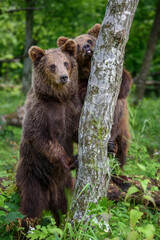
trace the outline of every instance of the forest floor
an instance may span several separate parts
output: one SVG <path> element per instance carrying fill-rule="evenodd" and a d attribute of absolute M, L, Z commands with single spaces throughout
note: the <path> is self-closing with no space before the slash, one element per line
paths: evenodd
<path fill-rule="evenodd" d="M 129 104 L 130 122 L 130 126 L 132 137 L 128 156 L 127 163 L 124 169 L 125 175 L 127 179 L 131 179 L 132 184 L 126 192 L 124 196 L 119 196 L 118 201 L 109 200 L 104 207 L 105 201 L 99 203 L 109 220 L 109 232 L 105 228 L 95 224 L 93 233 L 86 225 L 81 224 L 81 230 L 76 228 L 71 230 L 71 225 L 66 231 L 66 227 L 58 228 L 55 238 L 49 238 L 49 228 L 45 227 L 39 230 L 39 235 L 32 234 L 32 240 L 37 239 L 77 239 L 81 240 L 83 234 L 83 239 L 117 239 L 124 240 L 145 239 L 149 240 L 153 239 L 160 240 L 160 206 L 156 205 L 155 197 L 156 193 L 159 194 L 160 190 L 160 103 L 160 98 L 152 98 L 144 99 L 142 104 L 136 107 L 132 105 L 132 93 L 128 100 Z M 0 233 L 1 239 L 21 239 L 16 233 L 19 228 L 19 223 L 17 219 L 23 217 L 19 212 L 19 199 L 15 183 L 15 179 L 16 165 L 19 158 L 19 147 L 22 130 L 20 127 L 6 126 L 0 119 L 0 178 L 1 182 L 0 187 Z M 16 111 L 16 109 L 24 104 L 25 98 L 21 93 L 19 85 L 13 88 L 5 87 L 0 90 L 0 97 L 1 101 L 0 112 L 0 116 Z M 114 173 L 122 174 L 117 166 L 115 170 L 115 159 L 111 163 L 111 168 Z M 48 232 L 48 237 L 42 237 L 47 228 Z M 50 221 L 47 226 L 52 226 Z M 50 216 L 47 213 L 44 218 Z M 84 235 L 84 231 L 87 232 L 88 235 Z M 122 192 L 120 188 L 118 189 Z"/>

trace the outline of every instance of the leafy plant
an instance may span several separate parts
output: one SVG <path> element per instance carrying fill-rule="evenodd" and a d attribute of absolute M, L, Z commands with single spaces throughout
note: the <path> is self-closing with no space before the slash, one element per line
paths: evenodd
<path fill-rule="evenodd" d="M 32 240 L 37 240 L 35 239 L 39 240 L 42 239 L 51 240 L 55 240 L 62 239 L 63 235 L 63 231 L 59 228 L 56 225 L 56 224 L 55 220 L 51 217 L 49 218 L 50 222 L 47 226 L 42 226 L 38 225 L 37 224 L 36 229 L 35 229 L 31 227 L 30 228 L 28 235 L 27 233 L 27 238 L 28 238 Z"/>

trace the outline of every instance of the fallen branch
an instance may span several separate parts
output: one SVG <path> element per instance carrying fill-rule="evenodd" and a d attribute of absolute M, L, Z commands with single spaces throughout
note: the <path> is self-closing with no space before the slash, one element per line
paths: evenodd
<path fill-rule="evenodd" d="M 136 203 L 140 203 L 145 205 L 149 205 L 153 206 L 153 202 L 150 201 L 145 199 L 146 194 L 145 194 L 141 185 L 139 181 L 136 181 L 131 178 L 132 177 L 121 176 L 117 176 L 117 178 L 120 178 L 121 186 L 116 185 L 112 180 L 110 183 L 109 188 L 107 194 L 108 199 L 116 202 L 120 201 L 123 199 L 125 199 L 128 189 L 131 185 L 137 187 L 137 188 L 139 191 L 138 192 L 131 195 L 130 197 L 130 201 L 134 201 Z M 154 200 L 155 204 L 159 209 L 157 210 L 160 210 L 160 191 L 150 191 L 149 188 L 154 185 L 154 186 L 156 185 L 160 190 L 160 181 L 154 179 L 150 179 L 150 185 L 147 190 L 150 195 Z"/>
<path fill-rule="evenodd" d="M 6 115 L 1 116 L 1 118 L 0 118 L 2 122 L 6 125 L 21 127 L 22 125 L 23 120 L 25 112 L 25 107 L 23 106 L 21 107 L 19 107 L 16 111 Z"/>

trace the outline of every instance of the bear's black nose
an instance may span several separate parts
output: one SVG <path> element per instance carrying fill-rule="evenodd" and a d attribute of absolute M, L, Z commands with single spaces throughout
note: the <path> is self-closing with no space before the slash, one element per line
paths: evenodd
<path fill-rule="evenodd" d="M 60 76 L 60 80 L 62 83 L 66 83 L 68 80 L 68 76 L 65 74 Z"/>
<path fill-rule="evenodd" d="M 90 45 L 89 44 L 85 44 L 83 47 L 84 50 L 89 50 L 90 49 Z"/>

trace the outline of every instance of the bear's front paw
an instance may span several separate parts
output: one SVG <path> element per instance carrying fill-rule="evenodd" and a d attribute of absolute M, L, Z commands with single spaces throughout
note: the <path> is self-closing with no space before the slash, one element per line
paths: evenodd
<path fill-rule="evenodd" d="M 68 161 L 65 160 L 67 159 L 61 158 L 60 163 L 61 167 L 67 170 L 69 170 L 69 167 L 67 163 Z"/>
<path fill-rule="evenodd" d="M 116 154 L 118 150 L 118 146 L 116 141 L 114 139 L 110 138 L 108 144 L 108 153 L 111 154 Z"/>
<path fill-rule="evenodd" d="M 70 171 L 71 170 L 78 169 L 78 163 L 77 154 L 73 156 L 69 164 Z"/>

